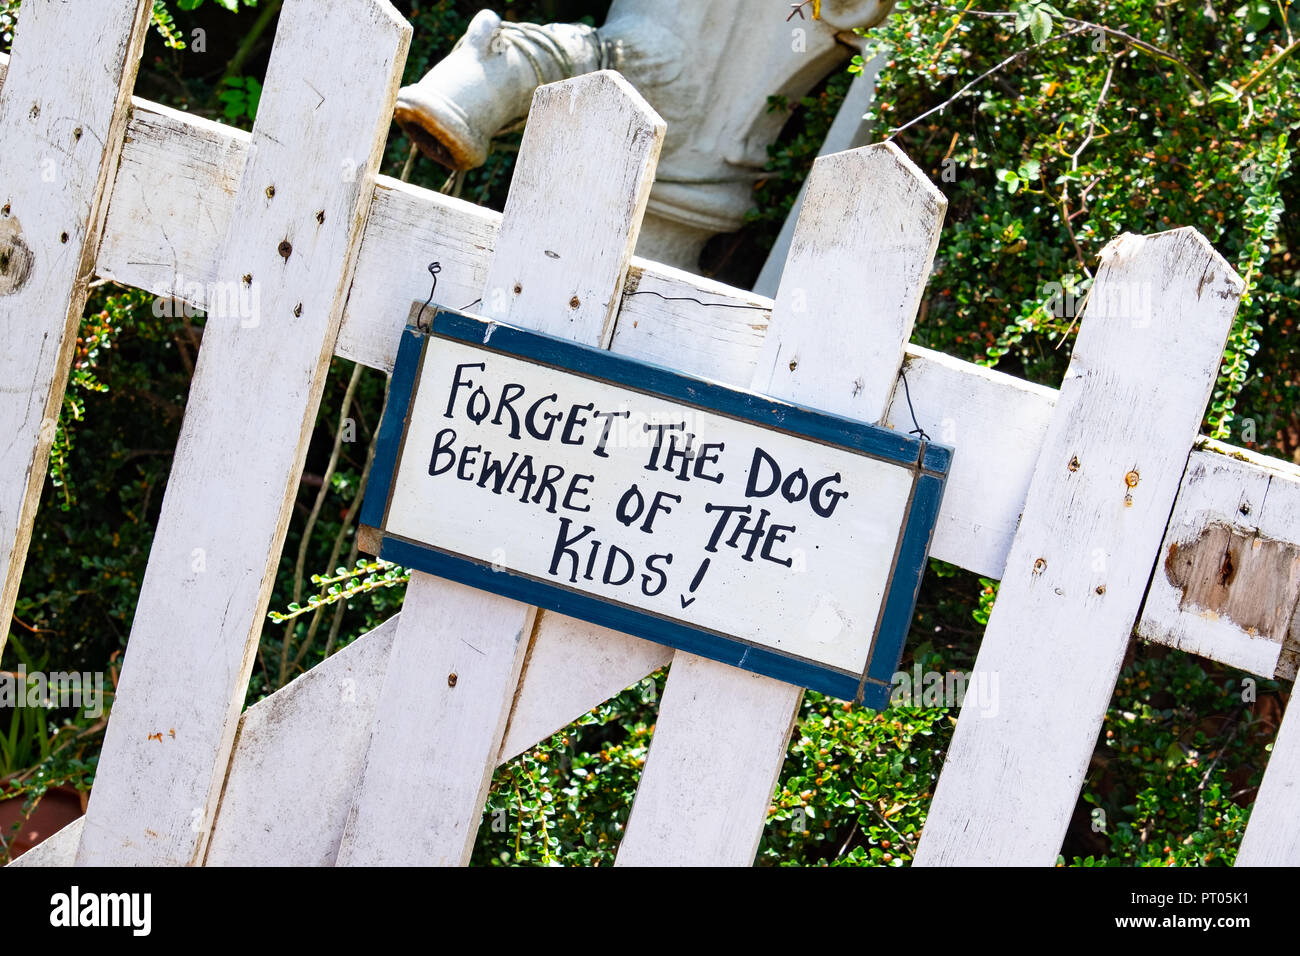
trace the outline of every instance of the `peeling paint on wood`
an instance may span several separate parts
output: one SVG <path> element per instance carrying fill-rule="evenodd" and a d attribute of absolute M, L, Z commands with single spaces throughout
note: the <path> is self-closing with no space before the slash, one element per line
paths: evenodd
<path fill-rule="evenodd" d="M 69 16 L 65 4 L 31 3 L 20 7 L 11 62 L 6 60 L 0 115 L 0 589 L 0 650 L 5 643 L 26 557 L 87 292 L 127 120 L 129 96 L 136 76 L 151 6 L 146 0 L 96 0 Z"/>
<path fill-rule="evenodd" d="M 288 0 L 282 9 L 248 157 L 213 271 L 226 304 L 209 315 L 90 802 L 78 863 L 188 865 L 201 862 L 233 747 L 235 731 L 362 235 L 412 29 L 386 0 Z M 146 735 L 173 725 L 185 747 L 148 745 Z M 254 276 L 256 296 L 234 301 L 244 275 Z M 298 237 L 296 253 L 286 262 L 277 245 L 286 235 Z M 256 423 L 258 454 L 247 455 L 250 423 Z M 159 835 L 157 840 L 138 841 L 145 820 Z M 336 61 L 345 55 L 353 59 L 350 71 L 338 71 Z M 322 95 L 332 106 L 313 115 Z M 317 224 L 318 211 L 327 210 L 327 227 Z M 268 186 L 281 185 L 271 200 Z"/>
<path fill-rule="evenodd" d="M 1137 629 L 1139 637 L 1210 658 L 1264 677 L 1294 677 L 1297 657 L 1296 609 L 1300 602 L 1300 467 L 1204 439 L 1190 455 Z"/>
<path fill-rule="evenodd" d="M 1252 636 L 1261 636 L 1280 644 L 1285 638 L 1300 591 L 1300 547 L 1262 537 L 1257 534 L 1243 534 L 1222 523 L 1215 523 L 1208 526 L 1195 541 L 1181 544 L 1173 542 L 1167 552 L 1163 567 L 1168 581 L 1181 592 L 1179 610 L 1227 618 Z"/>
<path fill-rule="evenodd" d="M 24 240 L 21 226 L 17 218 L 9 214 L 0 212 L 0 296 L 6 296 L 15 293 L 22 288 L 31 272 L 33 261 L 32 252 Z"/>
<path fill-rule="evenodd" d="M 1222 257 L 1193 229 L 1180 229 L 1149 236 L 1126 236 L 1107 246 L 1029 491 L 1023 515 L 971 678 L 1003 675 L 996 714 L 963 714 L 955 729 L 915 860 L 916 865 L 1049 865 L 1058 855 L 1159 550 L 1219 363 L 1242 284 Z M 1126 301 L 1133 288 L 1145 288 L 1161 308 L 1135 315 Z M 1235 294 L 1196 296 L 1197 285 L 1210 269 L 1215 287 Z M 1073 457 L 1082 463 L 1077 471 L 1067 469 Z"/>

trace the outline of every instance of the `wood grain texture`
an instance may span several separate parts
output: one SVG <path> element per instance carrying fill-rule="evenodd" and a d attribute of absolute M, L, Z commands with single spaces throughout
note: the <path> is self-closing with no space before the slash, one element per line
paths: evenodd
<path fill-rule="evenodd" d="M 71 11 L 61 3 L 27 3 L 19 11 L 11 63 L 7 63 L 0 108 L 0 336 L 0 524 L 0 652 L 6 642 L 48 462 L 104 218 L 111 177 L 121 151 L 130 94 L 136 76 L 151 5 L 147 0 L 102 0 Z"/>
<path fill-rule="evenodd" d="M 1300 769 L 1300 707 L 1295 706 L 1293 694 L 1292 704 L 1288 707 L 1278 734 L 1235 862 L 1235 866 L 1300 866 Z"/>
<path fill-rule="evenodd" d="M 229 770 L 207 848 L 205 866 L 323 866 L 333 863 L 364 757 L 379 688 L 382 683 L 398 617 L 394 616 L 295 680 L 248 708 L 241 716 Z M 66 867 L 74 865 L 83 825 L 83 816 L 10 865 Z"/>
<path fill-rule="evenodd" d="M 7 867 L 24 868 L 69 868 L 74 866 L 77 849 L 86 817 L 81 816 L 18 858 L 10 862 Z"/>
<path fill-rule="evenodd" d="M 366 747 L 399 618 L 393 617 L 243 713 L 205 860 L 207 866 L 329 866 L 336 860 L 346 818 L 364 763 Z"/>
<path fill-rule="evenodd" d="M 765 394 L 867 422 L 880 421 L 888 407 L 938 241 L 947 200 L 894 145 L 884 144 L 818 158 L 814 166 L 751 389 Z M 674 656 L 647 761 L 617 860 L 619 865 L 751 865 L 802 695 L 802 689 L 679 652 Z"/>
<path fill-rule="evenodd" d="M 78 855 L 79 864 L 191 864 L 201 861 L 222 785 L 306 449 L 335 341 L 411 32 L 386 0 L 287 0 L 281 15 L 251 145 L 214 274 L 225 307 L 211 303 L 185 417 L 140 597 Z M 346 72 L 336 66 L 345 56 L 354 62 Z"/>
<path fill-rule="evenodd" d="M 1056 401 L 1057 391 L 937 352 L 912 346 L 903 365 L 918 425 L 935 441 L 955 448 L 930 555 L 992 578 L 1000 578 L 1018 525 L 1033 469 L 1038 459 Z M 905 433 L 915 429 L 905 389 L 895 389 L 885 424 Z"/>
<path fill-rule="evenodd" d="M 376 716 L 363 776 L 348 820 L 338 858 L 340 865 L 462 865 L 469 860 L 537 612 L 510 600 L 415 572 L 410 582 Z M 664 123 L 625 80 L 612 72 L 599 72 L 536 90 L 492 262 L 484 281 L 480 314 L 595 346 L 608 346 L 615 312 L 646 203 L 664 133 Z"/>
<path fill-rule="evenodd" d="M 1195 230 L 1182 229 L 1145 237 L 1125 234 L 1106 248 L 1040 458 L 971 681 L 1000 676 L 998 706 L 964 713 L 956 728 L 916 857 L 917 865 L 1050 864 L 1056 859 L 1133 628 L 1213 382 L 1243 284 L 1234 271 Z"/>
<path fill-rule="evenodd" d="M 1296 612 L 1300 602 L 1300 467 L 1208 441 L 1191 454 L 1137 629 L 1138 636 L 1225 663 L 1265 677 L 1294 678 L 1294 658 L 1282 652 L 1296 636 Z"/>

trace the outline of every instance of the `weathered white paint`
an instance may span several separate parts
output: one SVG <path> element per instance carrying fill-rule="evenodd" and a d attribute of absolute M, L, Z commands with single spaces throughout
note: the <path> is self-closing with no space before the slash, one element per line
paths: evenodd
<path fill-rule="evenodd" d="M 931 555 L 992 578 L 1000 578 L 1017 528 L 1031 476 L 1044 440 L 1056 400 L 1057 391 L 934 351 L 911 346 L 903 366 L 918 424 L 934 441 L 954 447 L 955 451 L 931 548 Z M 892 399 L 885 423 L 900 431 L 910 432 L 915 428 L 901 382 Z"/>
<path fill-rule="evenodd" d="M 870 139 L 870 124 L 865 121 L 865 114 L 874 101 L 877 75 L 889 58 L 889 54 L 883 51 L 868 59 L 864 59 L 861 71 L 853 79 L 818 153 L 823 156 L 865 145 Z M 756 293 L 767 296 L 773 295 L 778 289 L 808 185 L 805 179 L 753 287 Z"/>
<path fill-rule="evenodd" d="M 62 4 L 28 3 L 21 7 L 0 105 L 0 333 L 0 507 L 0 651 L 4 648 L 39 501 L 103 221 L 109 182 L 120 154 L 130 92 L 137 70 L 151 5 L 147 0 L 101 0 L 70 18 Z"/>
<path fill-rule="evenodd" d="M 1295 656 L 1282 657 L 1283 646 L 1297 638 L 1295 612 L 1300 600 L 1300 469 L 1294 465 L 1207 441 L 1204 447 L 1192 452 L 1136 631 L 1139 636 L 1268 677 L 1295 677 Z"/>
<path fill-rule="evenodd" d="M 182 429 L 103 748 L 77 861 L 82 864 L 191 864 L 201 860 L 226 769 L 307 445 L 338 328 L 411 31 L 386 0 L 288 0 L 282 12 L 248 158 L 214 273 L 227 306 L 218 308 L 209 289 L 209 313 Z"/>
<path fill-rule="evenodd" d="M 234 194 L 247 154 L 248 134 L 136 100 L 98 262 L 100 271 L 157 293 L 170 293 L 179 285 L 211 282 L 217 271 L 217 250 L 234 210 Z M 988 446 L 991 431 L 1018 430 L 1025 439 L 1007 442 L 1012 449 L 1042 442 L 1055 393 L 921 349 L 910 348 L 907 368 L 920 421 L 937 439 L 959 446 L 932 554 L 995 577 L 1002 573 L 1011 528 L 1022 506 L 1035 451 L 1009 456 Z M 469 305 L 481 290 L 501 218 L 495 213 L 382 178 L 375 190 L 352 296 L 337 347 L 339 353 L 381 368 L 389 366 L 407 302 L 427 295 L 427 272 L 407 254 L 413 243 L 456 267 L 442 273 L 438 299 L 454 306 Z M 711 359 L 739 372 L 716 375 L 730 381 L 747 381 L 766 323 L 765 299 L 636 259 L 628 273 L 614 348 L 707 374 Z M 605 698 L 660 665 L 653 646 L 611 654 L 572 675 L 559 692 L 547 686 L 540 675 L 562 676 L 580 652 L 571 631 L 551 644 L 544 640 L 550 615 L 542 615 L 528 665 L 539 677 L 520 686 L 503 755 L 519 751 Z M 638 286 L 668 295 L 757 306 L 748 310 L 711 308 L 693 301 L 665 301 L 654 295 L 632 295 Z M 592 629 L 581 638 L 607 648 L 618 642 L 631 649 L 644 642 Z M 357 645 L 377 674 L 386 660 L 380 644 L 364 639 Z M 905 430 L 912 427 L 899 391 L 894 397 L 888 422 Z M 1250 483 L 1276 464 L 1268 460 L 1245 467 Z M 320 735 L 297 737 L 327 751 L 333 741 Z M 969 496 L 959 491 L 962 473 L 973 464 Z M 932 374 L 924 391 L 916 383 Z M 7 65 L 0 55 L 0 80 Z M 1003 429 L 989 429 L 991 418 Z M 148 169 L 153 180 L 137 175 Z"/>
<path fill-rule="evenodd" d="M 1292 704 L 1287 710 L 1277 737 L 1235 862 L 1236 866 L 1300 866 L 1300 787 L 1300 708 Z"/>
<path fill-rule="evenodd" d="M 16 859 L 10 862 L 7 867 L 71 868 L 74 864 L 78 845 L 86 817 L 81 816 Z"/>
<path fill-rule="evenodd" d="M 534 608 L 413 572 L 377 712 L 365 768 L 340 849 L 339 864 L 464 864 L 471 852 L 534 622 Z M 663 137 L 664 123 L 622 78 L 611 72 L 599 72 L 537 89 L 492 262 L 483 286 L 481 314 L 590 345 L 607 346 Z"/>
<path fill-rule="evenodd" d="M 329 866 L 336 859 L 346 817 L 364 762 L 366 746 L 399 618 L 395 616 L 243 713 L 206 856 L 205 865 L 259 866 Z"/>
<path fill-rule="evenodd" d="M 97 274 L 163 296 L 173 296 L 201 310 L 208 305 L 208 291 L 217 292 L 220 250 L 235 212 L 236 198 L 248 156 L 251 133 L 139 99 L 135 99 L 96 265 Z"/>
<path fill-rule="evenodd" d="M 754 391 L 871 423 L 884 418 L 938 241 L 947 200 L 893 144 L 882 144 L 817 159 L 752 386 Z M 679 652 L 674 656 L 647 761 L 618 857 L 619 865 L 749 865 L 753 861 L 803 690 Z"/>
<path fill-rule="evenodd" d="M 1243 283 L 1197 231 L 1182 229 L 1145 237 L 1126 234 L 1107 246 L 1080 330 L 972 677 L 1001 675 L 997 707 L 966 711 L 956 727 L 916 858 L 917 865 L 992 864 L 1048 865 L 1055 860 L 1079 792 L 1211 388 Z"/>

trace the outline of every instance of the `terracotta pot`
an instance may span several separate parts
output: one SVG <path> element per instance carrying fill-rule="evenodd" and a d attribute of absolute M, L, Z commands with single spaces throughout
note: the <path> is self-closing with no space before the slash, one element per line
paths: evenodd
<path fill-rule="evenodd" d="M 48 789 L 37 805 L 29 818 L 22 822 L 16 834 L 11 836 L 13 825 L 23 819 L 24 796 L 0 800 L 0 834 L 10 841 L 9 859 L 12 861 L 77 819 L 84 814 L 87 795 L 71 787 L 56 786 Z"/>

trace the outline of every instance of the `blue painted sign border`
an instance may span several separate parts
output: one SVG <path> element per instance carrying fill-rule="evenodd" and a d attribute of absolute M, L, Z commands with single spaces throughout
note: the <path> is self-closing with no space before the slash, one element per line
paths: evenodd
<path fill-rule="evenodd" d="M 949 448 L 883 428 L 793 404 L 499 322 L 437 306 L 426 330 L 409 324 L 402 335 L 380 431 L 372 473 L 361 513 L 361 526 L 378 534 L 378 558 L 444 578 L 877 709 L 887 706 L 925 568 L 952 456 Z M 749 643 L 740 637 L 697 626 L 508 569 L 495 568 L 481 560 L 389 534 L 383 529 L 425 351 L 440 339 L 451 340 L 785 432 L 907 467 L 913 473 L 913 484 L 896 545 L 894 563 L 865 671 L 858 674 Z"/>

